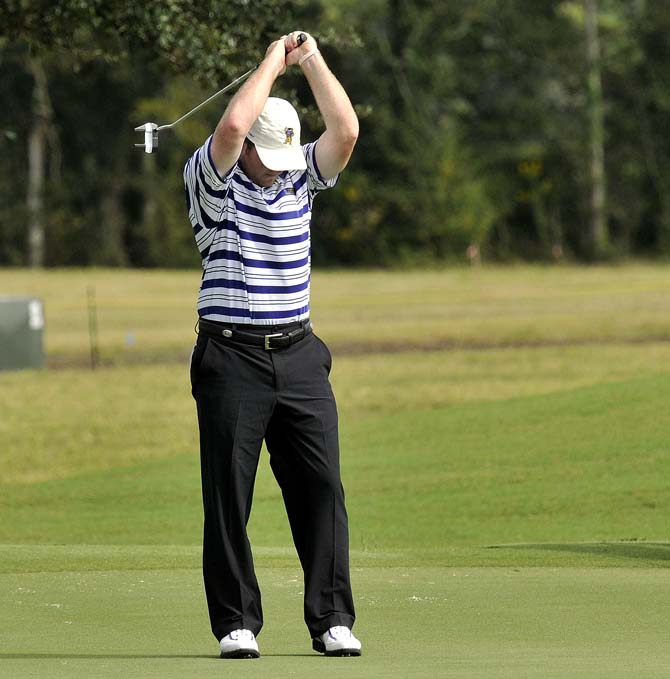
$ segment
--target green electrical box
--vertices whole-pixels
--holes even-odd
[[[44,323],[44,313],[42,301],[36,298],[26,297],[0,297],[0,370],[14,370],[43,367],[44,362],[43,339]]]

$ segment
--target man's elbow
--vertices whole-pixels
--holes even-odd
[[[357,118],[352,119],[354,120],[348,122],[340,131],[340,144],[342,149],[347,152],[348,157],[353,151],[359,135],[359,126]]]
[[[348,143],[350,143],[352,148],[355,144],[358,138],[359,134],[359,124],[358,119],[355,115],[348,123],[346,127],[346,138]]]
[[[219,122],[215,131],[217,136],[230,142],[235,143],[239,140],[244,138],[248,131],[243,121],[233,116],[224,116]]]

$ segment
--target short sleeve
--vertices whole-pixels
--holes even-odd
[[[309,192],[312,197],[321,191],[334,187],[339,177],[339,174],[329,180],[324,180],[321,174],[317,164],[315,153],[316,146],[318,142],[312,142],[307,144],[303,145],[303,152],[306,160],[307,168],[307,177]]]
[[[200,222],[203,227],[208,228],[206,216],[208,216],[216,221],[225,201],[235,165],[222,178],[212,162],[211,153],[212,135],[202,145],[187,162],[184,169],[184,180],[189,217],[193,212],[196,222]],[[201,221],[199,212],[206,218]]]
[[[186,202],[190,221],[192,225],[197,245],[203,257],[206,256],[217,229],[223,217],[223,210],[235,166],[221,178],[211,159],[211,151],[212,135],[205,142],[187,161],[183,172]]]

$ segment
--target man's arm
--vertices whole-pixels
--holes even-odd
[[[212,161],[221,177],[228,172],[238,160],[246,136],[256,119],[261,113],[276,79],[286,71],[286,53],[285,36],[270,44],[263,60],[257,69],[242,86],[230,101],[214,132],[211,148]]]
[[[317,48],[316,42],[310,35],[299,47],[297,41],[298,31],[286,37],[288,53],[285,60],[287,65],[297,64],[301,58],[316,50],[314,54],[306,59],[300,66],[309,84],[327,128],[316,144],[316,162],[322,177],[326,180],[333,178],[346,167],[356,142],[359,130],[358,120],[349,98],[344,89],[329,68]]]

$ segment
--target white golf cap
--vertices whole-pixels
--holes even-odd
[[[246,137],[255,145],[260,161],[269,169],[275,171],[302,170],[307,168],[300,142],[300,123],[298,115],[294,108],[288,101],[274,97],[268,97],[263,110],[252,126]]]

